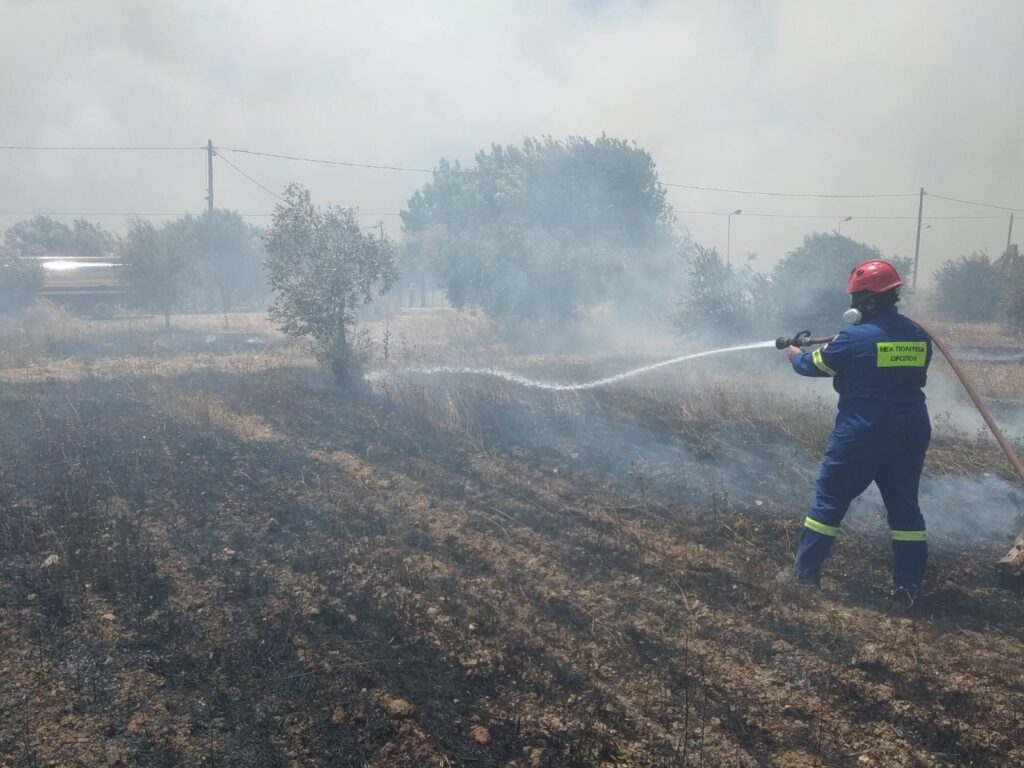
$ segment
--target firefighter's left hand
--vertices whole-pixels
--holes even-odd
[[[787,355],[789,360],[792,361],[795,356],[802,354],[803,350],[795,346],[791,345],[787,348]]]

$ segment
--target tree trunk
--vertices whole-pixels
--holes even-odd
[[[359,387],[362,382],[359,362],[353,353],[347,337],[347,326],[344,320],[344,310],[341,311],[341,318],[331,348],[329,359],[329,366],[335,382],[343,389],[354,389]]]
[[[1021,534],[1007,554],[999,561],[998,567],[1003,570],[1015,574],[1024,574],[1024,534]]]
[[[219,285],[218,287],[222,302],[222,308],[225,315],[229,314],[232,310],[233,306],[233,286],[229,285]]]

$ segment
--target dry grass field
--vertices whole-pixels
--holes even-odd
[[[477,376],[385,375],[357,399],[333,389],[302,347],[285,341],[259,317],[231,317],[228,329],[221,318],[179,318],[171,335],[141,319],[92,324],[52,318],[0,331],[0,766],[708,766],[1004,766],[1024,764],[1024,586],[992,567],[1022,523],[1010,471],[991,441],[977,435],[950,395],[932,400],[936,431],[923,502],[932,532],[930,594],[907,614],[893,611],[885,597],[890,551],[883,513],[871,497],[854,504],[821,593],[777,586],[773,575],[788,564],[833,414],[827,389],[788,375],[774,349],[715,359],[587,393],[539,392]],[[645,354],[525,355],[503,349],[479,318],[441,312],[400,316],[371,328],[372,367],[420,364],[489,362],[559,380],[585,379],[645,361]],[[1024,404],[1020,364],[974,362],[970,368],[1011,419]],[[960,329],[956,344],[979,345],[971,329]],[[948,371],[936,364],[934,386],[948,384]]]

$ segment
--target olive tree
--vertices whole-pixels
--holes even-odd
[[[519,326],[525,321],[562,325],[593,305],[608,303],[631,314],[658,315],[670,308],[683,272],[679,241],[673,230],[675,219],[650,154],[631,142],[602,136],[594,141],[582,137],[527,139],[519,146],[493,146],[478,153],[472,166],[441,160],[431,181],[415,192],[401,214],[405,235],[405,260],[419,269],[431,271],[455,307],[479,306],[494,318]]]
[[[133,299],[140,306],[157,308],[164,316],[166,330],[170,330],[170,314],[181,306],[198,281],[197,247],[194,238],[193,229],[184,218],[169,222],[158,228],[150,222],[136,219],[130,222],[127,234],[121,242],[119,251]]]
[[[391,241],[362,233],[353,210],[333,205],[322,208],[313,205],[309,191],[298,184],[291,184],[284,190],[283,201],[276,206],[271,225],[264,236],[267,255],[266,266],[270,284],[277,294],[269,312],[282,331],[294,337],[311,337],[320,360],[328,366],[337,383],[346,387],[354,385],[360,380],[360,364],[352,349],[351,332],[356,320],[356,310],[371,301],[374,290],[385,293],[397,278],[394,248]]]

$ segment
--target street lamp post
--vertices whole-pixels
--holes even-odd
[[[851,221],[853,217],[849,216],[843,219],[838,223],[837,230],[837,235],[841,235],[841,229],[842,223],[846,222]]]
[[[743,213],[742,209],[737,209],[727,215],[727,264],[731,264],[731,260],[730,256],[731,252],[731,219],[733,215],[739,215]]]

